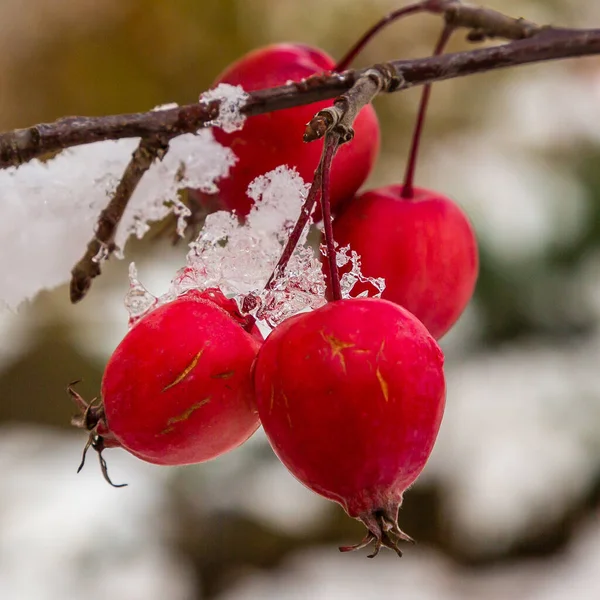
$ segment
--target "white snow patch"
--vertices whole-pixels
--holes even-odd
[[[207,104],[216,100],[220,100],[219,112],[219,116],[207,125],[219,127],[228,133],[233,132],[242,128],[246,118],[239,110],[247,103],[249,96],[241,86],[234,86],[222,83],[214,88],[203,93],[199,98],[199,102]]]
[[[46,162],[33,160],[19,167],[0,170],[0,234],[5,248],[11,249],[0,254],[0,303],[13,309],[42,290],[54,287],[69,281],[71,268],[80,259],[93,235],[98,216],[109,201],[138,143],[137,138],[100,142],[68,149]],[[215,180],[227,173],[235,158],[232,152],[216,143],[210,130],[202,130],[196,135],[184,135],[174,139],[163,161],[157,160],[143,177],[132,197],[116,236],[116,243],[121,249],[132,232],[140,237],[147,231],[149,222],[159,220],[172,211],[184,218],[188,209],[177,199],[178,190],[189,187],[211,192],[216,190]]]
[[[569,508],[586,498],[600,468],[600,436],[597,425],[600,420],[600,373],[597,368],[597,358],[600,352],[600,337],[576,346],[550,347],[535,344],[493,352],[456,365],[450,364],[447,373],[448,396],[445,415],[439,437],[421,481],[434,478],[443,486],[449,523],[466,550],[479,555],[488,551],[494,553],[543,530],[560,519]]]
[[[126,471],[130,486],[117,490],[109,486],[100,475],[93,456],[89,456],[90,464],[78,475],[76,469],[85,436],[55,434],[39,428],[24,429],[2,428],[0,439],[0,468],[3,474],[0,508],[0,597],[24,600],[44,600],[126,598],[133,600],[187,600],[192,597],[195,584],[191,566],[183,558],[172,555],[167,542],[172,516],[169,511],[164,480],[167,470],[149,466],[122,452],[109,452],[111,474],[118,483]]]

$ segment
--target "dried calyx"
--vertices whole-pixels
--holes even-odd
[[[402,531],[399,527],[397,518],[398,508],[397,509],[390,514],[383,510],[379,510],[360,518],[368,529],[366,536],[358,544],[347,546],[343,546],[338,549],[342,552],[348,552],[362,549],[374,542],[374,550],[372,554],[368,555],[368,559],[377,556],[382,546],[386,547],[393,550],[401,557],[403,553],[399,547],[400,542],[405,542],[416,543],[413,539]]]
[[[72,418],[71,423],[73,426],[84,429],[89,432],[89,436],[83,451],[81,462],[77,470],[77,474],[81,471],[85,463],[87,452],[90,447],[97,452],[100,466],[104,479],[112,486],[117,488],[127,486],[127,484],[114,484],[108,474],[108,470],[106,461],[102,455],[103,451],[107,448],[121,446],[109,431],[104,416],[104,409],[102,403],[96,397],[89,403],[79,394],[74,390],[74,386],[80,381],[74,381],[66,388],[69,394],[81,412]]]

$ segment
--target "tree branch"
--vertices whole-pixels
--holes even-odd
[[[112,198],[106,207],[100,214],[94,238],[88,244],[85,254],[73,268],[71,272],[70,293],[71,302],[75,303],[83,299],[90,287],[92,280],[101,273],[100,265],[102,260],[108,258],[115,249],[114,239],[117,228],[122,218],[131,197],[139,182],[156,158],[162,159],[168,150],[168,140],[161,136],[141,140],[125,170],[123,175]]]
[[[32,159],[73,146],[104,140],[137,137],[145,138],[160,135],[168,137],[194,132],[208,124],[218,116],[219,102],[214,101],[208,104],[197,103],[165,110],[100,117],[67,117],[50,124],[44,124],[0,134],[0,168],[15,166]],[[600,54],[600,29],[560,29],[547,27],[538,31],[536,35],[499,46],[419,59],[394,61],[385,64],[396,73],[395,83],[383,92],[391,92],[435,82],[510,67],[545,61]],[[347,71],[341,74],[325,74],[312,76],[303,81],[250,93],[248,102],[242,109],[243,114],[250,116],[312,103],[333,98],[350,89],[358,78],[369,69]],[[477,22],[488,36],[491,31],[480,14]],[[498,14],[483,9],[485,14]]]
[[[352,119],[359,108],[379,93],[388,93],[458,77],[537,62],[600,54],[600,29],[579,30],[542,27],[522,19],[515,19],[489,9],[462,4],[459,0],[422,0],[389,15],[369,30],[341,63],[345,65],[384,26],[403,15],[423,12],[443,16],[447,31],[461,27],[470,30],[467,39],[477,42],[487,38],[502,38],[514,41],[500,46],[425,58],[392,61],[364,69],[314,75],[302,81],[250,93],[240,112],[247,117],[339,97],[331,108],[318,113],[308,126],[304,141],[317,139],[336,127],[350,136]],[[0,168],[14,167],[30,160],[74,146],[100,141],[136,137],[141,139],[108,206],[100,214],[94,239],[90,241],[83,257],[72,270],[71,300],[76,303],[86,294],[94,277],[100,274],[100,262],[115,250],[114,236],[128,203],[140,180],[156,158],[161,159],[168,150],[169,141],[179,135],[197,132],[200,128],[212,125],[219,115],[220,100],[210,100],[176,108],[102,117],[66,117],[49,124],[44,124],[0,134]],[[302,217],[307,220],[317,195],[318,183],[321,174],[317,172],[310,200],[310,207]],[[286,247],[274,276],[282,270],[293,249]],[[297,226],[294,234],[300,234],[304,228]],[[272,285],[273,276],[267,285]]]
[[[509,40],[516,40],[530,37],[538,33],[544,28],[532,22],[527,21],[521,18],[512,18],[491,9],[464,4],[459,0],[422,0],[393,11],[382,18],[366,32],[336,65],[335,71],[341,71],[346,70],[354,59],[370,41],[384,28],[405,17],[420,13],[428,13],[443,16],[448,27],[469,29],[470,33],[466,38],[470,41],[481,41],[486,38],[503,38]]]
[[[518,40],[531,37],[550,27],[543,27],[522,18],[513,18],[493,10],[482,7],[463,4],[459,0],[435,2],[431,4],[440,4],[445,6],[439,12],[443,13],[447,25],[454,27],[461,27],[471,30],[468,39],[472,41],[480,41],[485,38],[502,38],[512,40]]]

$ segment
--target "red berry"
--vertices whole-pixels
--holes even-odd
[[[283,164],[296,168],[305,181],[311,182],[320,158],[323,144],[322,140],[307,144],[303,142],[304,127],[318,111],[332,105],[331,100],[247,118],[242,130],[229,134],[215,127],[214,134],[217,141],[233,150],[239,160],[227,176],[219,182],[221,200],[225,208],[246,216],[253,203],[246,194],[247,187],[255,178]],[[242,86],[247,92],[282,85],[290,81],[298,81],[331,70],[335,65],[334,60],[321,50],[298,44],[276,44],[252,51],[233,64],[219,76],[214,85],[222,83]],[[352,197],[368,176],[379,150],[379,125],[374,109],[368,104],[359,114],[354,124],[355,136],[352,141],[340,147],[333,165],[331,181],[331,206]],[[315,220],[320,220],[320,208],[315,216]]]
[[[369,529],[368,540],[377,540],[376,551],[381,544],[396,548],[395,539],[407,539],[397,526],[397,515],[404,491],[413,483],[423,468],[432,450],[443,414],[445,395],[442,352],[423,325],[405,309],[388,301],[373,299],[354,299],[332,302],[312,312],[296,315],[274,330],[260,349],[255,369],[256,399],[261,422],[275,452],[291,472],[310,489],[341,504],[350,516],[360,519]]]
[[[457,320],[469,302],[474,290],[478,273],[478,252],[475,234],[467,217],[453,201],[439,193],[415,187],[413,199],[401,198],[402,185],[392,185],[360,194],[343,209],[333,223],[334,240],[342,247],[348,245],[361,256],[363,275],[370,277],[383,277],[387,285],[381,297],[402,305],[421,320],[436,339],[442,337]],[[352,291],[353,296],[369,288],[368,284],[357,283]]]
[[[126,335],[108,362],[102,382],[102,396],[106,428],[112,437],[133,454],[149,462],[167,465],[196,463],[206,461],[238,446],[251,436],[259,424],[254,398],[251,369],[261,343],[256,333],[248,333],[230,311],[218,306],[226,299],[216,290],[209,290],[203,294],[193,291],[154,310],[139,321]]]
[[[262,344],[264,339],[258,327],[254,318],[250,315],[243,315],[240,310],[238,305],[233,298],[227,298],[219,288],[209,288],[202,291],[197,291],[191,292],[197,297],[208,300],[216,304],[225,311],[248,332]]]

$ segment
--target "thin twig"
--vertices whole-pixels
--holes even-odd
[[[0,168],[16,166],[33,158],[74,146],[109,139],[113,140],[132,137],[151,137],[158,134],[169,137],[197,131],[218,117],[219,101],[208,104],[198,103],[160,111],[100,117],[69,117],[55,122],[0,134]],[[386,64],[403,80],[400,84],[381,91],[387,93],[444,80],[511,67],[539,62],[600,54],[600,29],[568,29],[544,28],[536,35],[499,46],[472,50],[435,57],[393,61]],[[333,98],[351,88],[357,79],[369,69],[330,74],[317,75],[302,81],[250,93],[248,101],[241,110],[244,115],[251,116],[312,103]],[[483,15],[498,14],[481,8]]]
[[[114,195],[99,217],[95,236],[88,244],[86,252],[74,267],[71,273],[70,294],[71,302],[75,303],[83,299],[90,287],[92,280],[100,274],[101,270],[100,266],[101,260],[107,258],[115,249],[114,239],[116,231],[132,195],[145,172],[149,169],[156,158],[162,159],[168,150],[168,141],[159,135],[149,139],[143,139],[134,152],[115,191]]]
[[[329,270],[329,275],[333,300],[341,300],[342,298],[340,279],[337,263],[337,254],[333,234],[330,195],[330,190],[331,168],[332,162],[341,140],[340,134],[336,133],[328,133],[325,137],[324,146],[321,163],[321,204],[324,226],[326,253]]]
[[[336,65],[333,70],[337,72],[345,71],[367,44],[372,39],[384,28],[389,25],[404,17],[426,11],[426,2],[419,2],[398,9],[386,15],[365,33]]]
[[[549,28],[541,26],[521,18],[513,18],[491,9],[465,4],[455,0],[448,2],[439,2],[440,5],[445,5],[440,11],[444,16],[446,23],[455,28],[460,27],[472,30],[467,38],[471,41],[480,41],[486,38],[492,39],[497,38],[512,40],[519,40],[529,38]]]
[[[306,126],[303,138],[305,142],[311,142],[321,138],[330,132],[338,132],[341,144],[349,141],[354,137],[353,123],[361,109],[372,101],[382,90],[401,83],[400,79],[396,78],[396,72],[387,65],[378,65],[363,73],[357,80],[353,87],[335,100],[334,105],[318,112]]]
[[[533,36],[545,28],[521,18],[513,18],[488,8],[464,4],[458,0],[423,0],[390,12],[369,29],[338,63],[333,70],[341,72],[347,68],[368,43],[372,39],[384,28],[404,17],[420,13],[442,14],[447,24],[455,28],[465,28],[470,30],[467,38],[471,41],[481,41],[486,38],[501,38],[509,40],[516,40],[523,39]]]
[[[321,189],[321,168],[322,162],[320,161],[314,174],[313,181],[309,190],[307,197],[304,202],[298,219],[290,235],[277,264],[266,284],[265,289],[273,289],[278,279],[283,276],[289,262],[310,219],[314,207],[319,197]]]
[[[307,143],[325,136],[325,141],[319,163],[315,171],[312,184],[297,221],[278,262],[264,289],[273,289],[278,279],[282,277],[306,226],[320,192],[323,208],[323,191],[328,192],[328,182],[324,181],[330,177],[329,169],[338,145],[351,140],[354,135],[352,125],[360,110],[371,101],[383,86],[390,85],[388,69],[373,69],[364,73],[350,90],[335,100],[333,106],[318,112],[307,125],[304,138]],[[326,227],[331,225],[330,205],[326,200],[327,214],[322,212]],[[331,250],[327,255],[335,261],[335,251],[333,243],[333,233],[330,234]],[[332,148],[332,140],[336,140]]]
[[[409,159],[407,163],[401,195],[401,197],[408,199],[413,197],[414,193],[414,180],[419,150],[427,109],[431,94],[432,84],[426,84],[423,89],[409,153]],[[454,26],[447,23],[442,31],[434,49],[433,56],[437,56],[441,55],[454,30]]]

